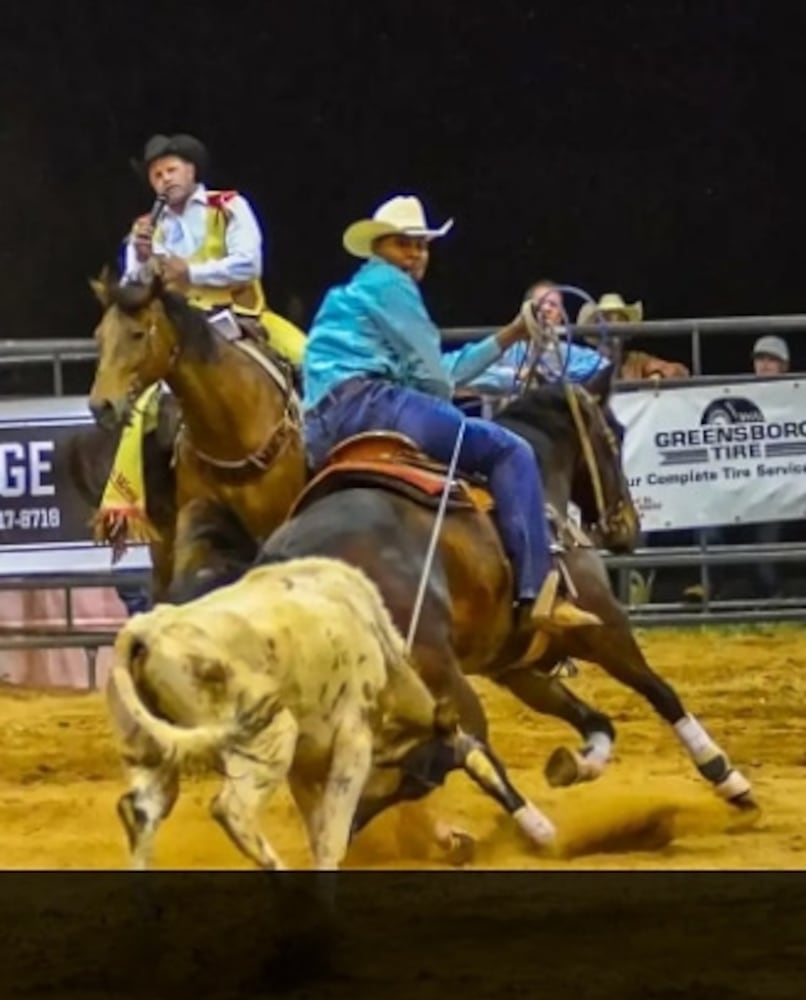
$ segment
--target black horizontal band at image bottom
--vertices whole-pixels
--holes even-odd
[[[62,873],[5,873],[0,880],[0,971],[2,996],[273,996],[445,998],[460,992],[477,997],[521,996],[584,997],[801,997],[806,974],[806,877],[798,873],[632,873],[344,872],[335,874],[242,872]]]

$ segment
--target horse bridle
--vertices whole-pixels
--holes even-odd
[[[580,396],[585,403],[589,413],[592,413],[615,461],[620,463],[620,453],[619,444],[600,407],[594,397],[583,386],[564,381],[564,392],[572,415],[586,465],[593,489],[598,518],[597,524],[601,531],[608,533],[613,532],[626,523],[625,511],[626,503],[621,497],[610,507],[606,506],[601,473],[588,428],[580,408]]]

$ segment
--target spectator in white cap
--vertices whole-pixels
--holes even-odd
[[[770,521],[744,525],[721,525],[705,529],[704,536],[708,545],[715,545],[739,542],[748,544],[776,545],[784,538],[781,522]],[[763,335],[755,341],[752,352],[754,374],[761,378],[769,378],[786,374],[789,370],[790,356],[787,343],[782,337],[775,335]],[[774,563],[761,562],[752,565],[751,574],[755,595],[767,598],[780,595],[782,591],[782,577],[780,567]],[[730,566],[724,567],[714,566],[710,572],[713,591],[710,597],[718,599],[733,595],[732,589],[743,580]],[[700,600],[703,596],[703,587],[698,584],[685,589],[686,597]]]
[[[773,335],[766,335],[757,339],[753,348],[753,365],[755,374],[764,377],[784,374],[789,371],[790,356],[787,343],[783,338]]]

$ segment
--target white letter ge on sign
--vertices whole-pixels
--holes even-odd
[[[4,498],[18,498],[27,494],[33,497],[52,496],[55,492],[55,485],[47,479],[52,470],[52,455],[54,447],[53,441],[30,441],[26,446],[21,443],[13,442],[0,444],[0,495]]]
[[[30,492],[32,496],[52,496],[55,492],[55,487],[52,481],[47,481],[52,470],[52,456],[54,449],[53,441],[31,441],[29,446]]]

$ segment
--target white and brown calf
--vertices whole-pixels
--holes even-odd
[[[455,764],[455,741],[461,737],[449,710],[440,708],[408,661],[403,643],[374,585],[362,572],[337,559],[307,558],[254,569],[237,582],[182,606],[162,605],[130,619],[117,637],[114,663],[107,687],[107,700],[132,785],[117,806],[129,839],[133,867],[148,867],[155,833],[177,800],[181,761],[199,755],[213,758],[225,773],[223,786],[211,804],[211,813],[246,857],[262,868],[284,867],[258,825],[259,809],[286,779],[306,826],[316,868],[337,869],[343,860],[358,811],[368,818],[401,797],[407,761],[415,764],[417,772],[442,775]]]

